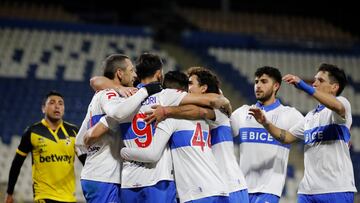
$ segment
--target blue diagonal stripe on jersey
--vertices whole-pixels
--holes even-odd
[[[240,145],[242,143],[259,143],[275,145],[281,146],[289,149],[291,145],[287,144],[283,144],[278,141],[274,138],[263,128],[240,128],[239,131],[239,136],[236,138],[241,140],[239,140]]]
[[[305,138],[304,142],[305,144],[309,144],[317,142],[335,140],[343,140],[347,143],[349,142],[350,138],[350,132],[348,128],[346,126],[342,125],[334,124],[329,124],[331,125],[327,125],[318,127],[308,130],[304,131],[304,138]]]
[[[194,134],[194,130],[181,130],[183,131],[178,131],[172,134],[171,138],[170,139],[170,148],[172,149],[189,146],[193,146],[191,145],[193,134]],[[203,139],[205,143],[207,142],[208,134],[208,132],[206,131],[202,131],[203,135]]]
[[[233,140],[232,132],[230,126],[220,126],[216,128],[211,130],[211,145],[215,145],[219,143],[228,141],[232,142]]]
[[[122,135],[122,139],[125,140],[129,140],[137,138],[144,138],[147,136],[136,135],[131,126],[131,123],[123,123],[121,124],[120,125],[120,130]],[[138,122],[138,126],[139,128],[143,128],[145,124],[144,122]],[[151,124],[152,128],[152,134],[154,137],[155,131],[154,123]]]
[[[107,114],[101,114],[99,115],[93,115],[90,120],[90,123],[88,123],[88,128],[92,127],[93,126],[97,123],[98,123],[102,116],[103,118],[103,116]]]

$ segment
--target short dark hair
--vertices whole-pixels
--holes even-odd
[[[163,67],[163,63],[160,57],[157,55],[149,53],[144,53],[140,55],[141,56],[137,59],[136,66],[136,71],[137,75],[140,80],[144,79],[150,76],[153,76],[157,70],[161,70]]]
[[[347,84],[348,83],[346,75],[343,69],[341,69],[335,65],[325,63],[321,63],[318,69],[318,72],[323,71],[329,72],[328,73],[330,81],[330,82],[334,83],[334,82],[339,84],[339,88],[336,94],[336,96],[339,96],[342,92]]]
[[[64,101],[64,98],[62,94],[54,90],[51,90],[51,91],[47,93],[43,99],[42,104],[42,106],[45,106],[47,99],[51,96],[58,96],[62,98]]]
[[[124,70],[126,67],[124,63],[125,58],[126,59],[131,59],[127,56],[122,54],[112,54],[106,58],[103,63],[103,68],[104,70],[103,75],[111,80],[114,79],[115,75],[116,72],[119,68]]]
[[[254,75],[256,77],[260,77],[264,74],[268,75],[271,78],[275,81],[279,83],[280,86],[282,81],[282,76],[280,71],[276,68],[268,66],[264,66],[257,69]]]
[[[164,76],[163,86],[164,88],[179,89],[184,91],[188,91],[188,76],[184,73],[180,71],[168,71]]]
[[[198,77],[198,81],[200,86],[205,85],[209,86],[208,87],[206,91],[206,93],[215,93],[220,94],[219,85],[220,87],[220,82],[218,78],[213,72],[206,68],[202,67],[192,67],[187,71],[190,78],[192,75],[196,75]]]

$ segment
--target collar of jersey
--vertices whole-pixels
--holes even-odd
[[[139,83],[136,87],[139,89],[145,86],[145,84],[141,83]]]
[[[47,127],[50,133],[54,136],[57,141],[60,139],[58,138],[57,134],[60,128],[64,128],[63,126],[63,122],[60,123],[59,126],[58,125],[55,131],[55,132],[51,129],[49,125],[45,119],[42,119],[41,121],[43,125]]]
[[[318,104],[314,111],[314,113],[316,113],[321,111],[326,107],[324,105],[320,104]]]
[[[261,109],[267,112],[268,111],[270,111],[278,107],[278,105],[279,107],[281,103],[280,102],[277,98],[275,101],[275,102],[269,105],[266,105],[266,106],[262,104],[259,102],[256,103],[256,106]]]

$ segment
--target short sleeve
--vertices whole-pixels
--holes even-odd
[[[305,120],[303,117],[301,120],[297,122],[294,126],[289,129],[289,132],[296,137],[300,139],[304,140],[304,132]]]
[[[23,156],[27,156],[28,153],[31,152],[32,148],[31,139],[31,127],[28,127],[25,131],[23,135],[22,136],[20,143],[16,152],[20,155]]]
[[[242,108],[238,109],[234,112],[232,114],[230,118],[230,123],[232,130],[234,138],[235,137],[239,135],[239,129],[240,127],[239,118],[241,110],[241,109]]]
[[[338,124],[344,124],[348,122],[349,120],[351,123],[352,118],[351,117],[351,106],[349,102],[345,97],[340,96],[336,98],[344,107],[345,109],[345,118],[341,117],[340,115],[333,111],[332,112],[332,122]]]

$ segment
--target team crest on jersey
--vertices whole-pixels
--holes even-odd
[[[66,137],[66,139],[65,144],[68,145],[72,142],[71,141],[70,137]]]

